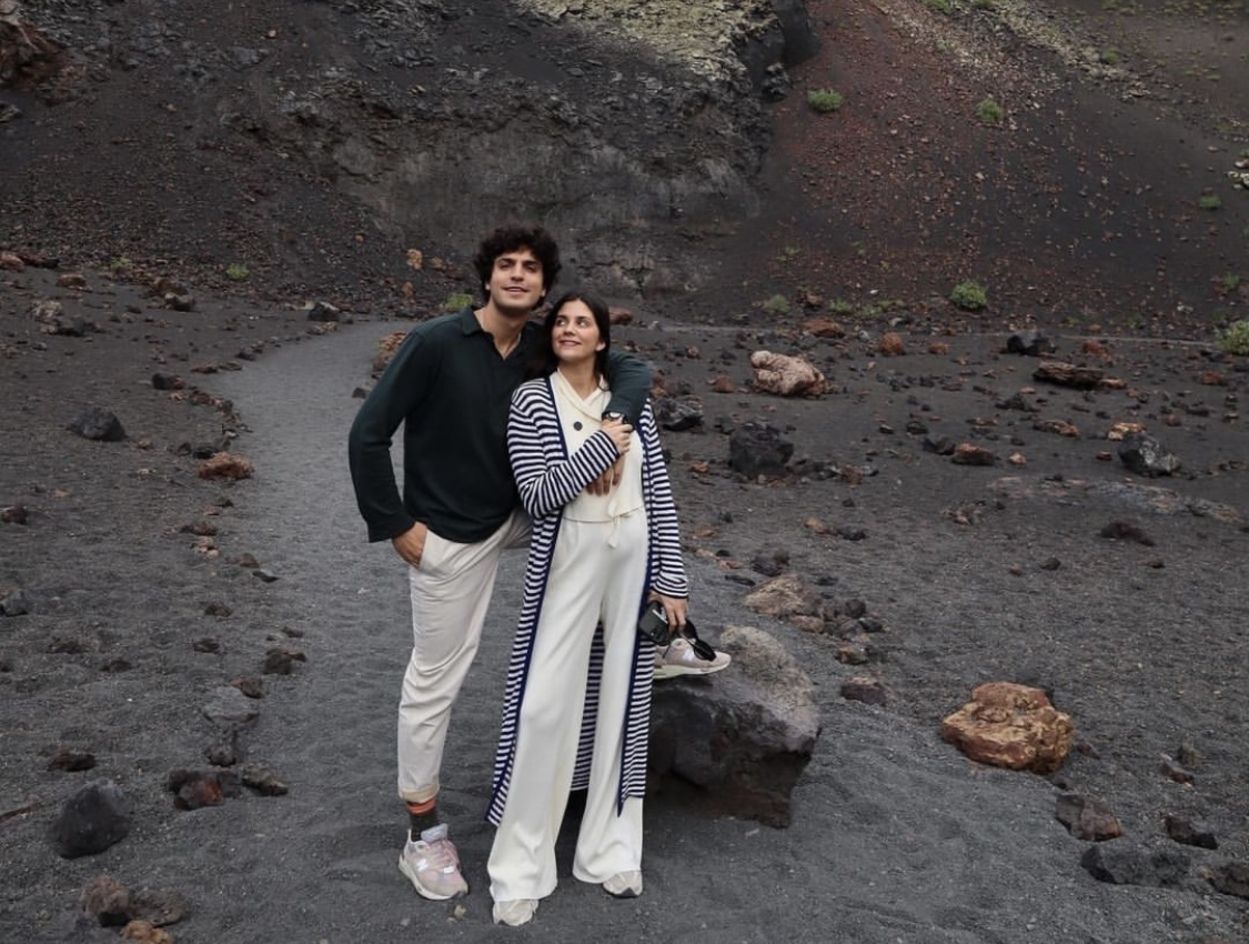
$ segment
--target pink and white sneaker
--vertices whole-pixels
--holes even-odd
[[[422,897],[433,900],[446,900],[468,894],[468,885],[461,873],[457,850],[448,837],[448,826],[444,823],[423,831],[419,841],[407,840],[399,861],[399,869],[413,884],[416,890]]]
[[[685,675],[706,675],[721,671],[729,666],[732,657],[727,653],[717,651],[701,640],[692,641],[683,636],[676,636],[668,646],[655,648],[655,661],[654,680],[660,680]]]

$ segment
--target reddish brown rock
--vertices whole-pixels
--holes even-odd
[[[823,620],[823,602],[819,594],[794,574],[784,574],[762,585],[747,596],[744,601],[745,605],[756,612],[781,620],[788,620],[795,616],[817,617]]]
[[[101,926],[120,926],[126,924],[130,917],[130,897],[128,888],[106,873],[93,878],[84,888],[80,898],[81,911],[97,920]]]
[[[885,707],[887,700],[886,692],[880,681],[869,676],[855,676],[843,683],[840,688],[840,695],[847,700],[856,701]]]
[[[1076,389],[1093,389],[1099,386],[1105,378],[1104,370],[1097,368],[1078,366],[1070,363],[1054,361],[1044,361],[1034,371],[1033,376],[1036,380]]]
[[[631,323],[633,319],[633,313],[627,308],[615,306],[609,306],[609,321],[611,325],[627,325]]]
[[[254,470],[252,463],[244,457],[225,452],[221,452],[202,462],[197,472],[200,478],[211,480],[217,479],[235,481],[252,477]]]
[[[710,385],[713,391],[719,393],[734,393],[736,390],[736,385],[731,378],[726,375],[717,375],[710,381]]]
[[[943,721],[940,734],[944,740],[957,746],[972,760],[1011,769],[1049,773],[1060,767],[1071,747],[1074,737],[1074,729],[1069,716],[1054,709],[1044,692],[1039,689],[1008,682],[993,682],[978,686],[972,693],[971,701]]]
[[[21,258],[15,254],[10,252],[0,252],[0,270],[16,272],[22,272],[25,268],[25,264]]]
[[[845,337],[846,332],[843,326],[834,320],[822,317],[808,319],[804,324],[804,331],[816,337],[828,339],[839,339]]]
[[[174,938],[166,931],[153,925],[149,921],[135,920],[128,923],[122,930],[121,935],[123,939],[141,944],[173,944]]]
[[[928,353],[935,355],[945,355],[949,353],[950,348],[948,343],[940,341],[931,341],[928,346]]]
[[[1122,826],[1113,813],[1106,805],[1098,801],[1075,794],[1068,793],[1059,796],[1056,805],[1055,817],[1064,824],[1072,835],[1079,839],[1093,841],[1104,841],[1118,837],[1123,834]]]
[[[783,396],[816,396],[826,391],[828,386],[825,376],[804,358],[763,351],[757,351],[751,355],[751,365],[755,371],[755,383],[758,390]]]
[[[407,331],[397,331],[384,336],[378,343],[378,351],[374,358],[372,365],[372,371],[374,375],[381,374],[388,365],[395,353],[407,337]]]
[[[974,466],[990,466],[995,464],[996,456],[990,450],[968,443],[961,443],[955,449],[950,460],[955,464]]]
[[[57,277],[56,284],[60,287],[74,289],[85,289],[87,284],[85,277],[79,273],[65,273]]]
[[[1079,428],[1070,423],[1062,420],[1054,419],[1049,420],[1038,420],[1033,424],[1033,428],[1038,431],[1047,432],[1070,438],[1080,438]]]
[[[887,332],[880,339],[878,346],[878,352],[885,356],[900,356],[906,354],[905,344],[901,335],[896,332]]]

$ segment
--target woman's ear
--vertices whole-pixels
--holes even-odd
[[[600,340],[595,348],[596,352],[605,350],[607,346],[606,342]]]

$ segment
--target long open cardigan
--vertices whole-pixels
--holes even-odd
[[[522,504],[533,520],[522,608],[509,666],[503,722],[495,762],[492,793],[487,818],[498,826],[506,803],[518,733],[521,708],[553,554],[565,506],[614,463],[618,452],[606,433],[598,429],[572,455],[568,453],[549,377],[522,383],[513,396],[508,426],[508,449]],[[643,500],[648,519],[647,579],[638,596],[640,615],[650,588],[675,598],[688,595],[674,500],[650,403],[646,404],[637,427],[643,450],[642,475]],[[621,777],[617,792],[617,812],[626,798],[644,795],[654,646],[636,637],[622,747]],[[588,667],[586,699],[572,790],[588,787],[603,656],[602,631],[596,631]]]

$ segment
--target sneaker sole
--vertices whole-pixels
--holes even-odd
[[[727,668],[729,663],[720,666],[710,667],[702,667],[679,665],[665,665],[654,669],[653,679],[660,680],[687,675],[705,675],[714,674]]]
[[[410,880],[418,894],[429,900],[443,901],[465,896],[468,892],[467,883],[463,890],[449,894],[438,893],[425,887],[420,881],[415,871],[411,869],[406,859],[401,857],[398,864],[400,871]]]

